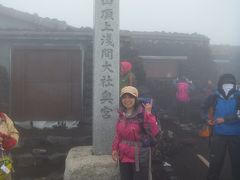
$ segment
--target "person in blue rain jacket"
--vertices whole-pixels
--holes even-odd
[[[228,151],[230,157],[232,169],[232,175],[235,180],[240,180],[240,132],[240,92],[236,88],[236,81],[235,77],[231,74],[224,74],[219,78],[217,91],[208,97],[203,106],[203,112],[208,122],[212,127],[212,134],[210,146],[209,161],[209,167],[207,175],[207,180],[219,180],[225,157]],[[213,119],[207,119],[207,115],[210,109],[212,107]]]

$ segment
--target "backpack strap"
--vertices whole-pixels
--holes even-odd
[[[146,111],[144,111],[140,114],[142,114],[140,118],[139,116],[139,124],[141,132],[142,144],[145,147],[151,147],[156,145],[157,143],[157,139],[153,136],[152,136],[151,132],[147,131],[149,130],[145,128],[144,125],[144,112]],[[149,138],[146,138],[147,137]]]
[[[219,96],[218,94],[214,94],[210,96],[206,99],[206,100],[202,106],[203,114],[202,113],[204,121],[205,120],[210,118],[208,117],[213,117],[214,113],[215,113],[217,100]]]

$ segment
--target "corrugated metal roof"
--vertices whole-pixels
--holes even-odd
[[[186,56],[138,56],[144,60],[188,60],[188,57]]]
[[[4,6],[0,4],[0,14],[17,19],[34,24],[39,26],[39,25],[49,29],[63,31],[71,29],[72,30],[79,29],[77,28],[69,25],[64,21],[60,21],[56,19],[44,18],[40,17],[36,14],[32,14],[24,12],[19,11],[12,8],[9,8]]]
[[[230,60],[228,59],[214,59],[213,61],[217,63],[230,63]]]

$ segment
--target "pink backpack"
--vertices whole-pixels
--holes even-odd
[[[177,84],[177,88],[176,97],[178,101],[183,102],[189,102],[190,100],[189,91],[189,87],[190,85],[186,82],[178,82]]]

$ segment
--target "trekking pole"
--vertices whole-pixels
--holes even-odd
[[[211,133],[212,129],[210,125],[209,128],[210,133],[209,131],[208,144],[209,149],[211,145],[211,141],[212,131]]]
[[[209,148],[211,145],[211,139],[213,135],[213,131],[214,121],[212,120],[211,119],[208,123],[209,131],[208,144]]]
[[[208,145],[210,148],[211,144],[211,137],[213,136],[213,132],[214,120],[214,108],[212,107],[210,107],[208,113],[208,118],[211,120],[208,121],[209,131],[209,140]]]

